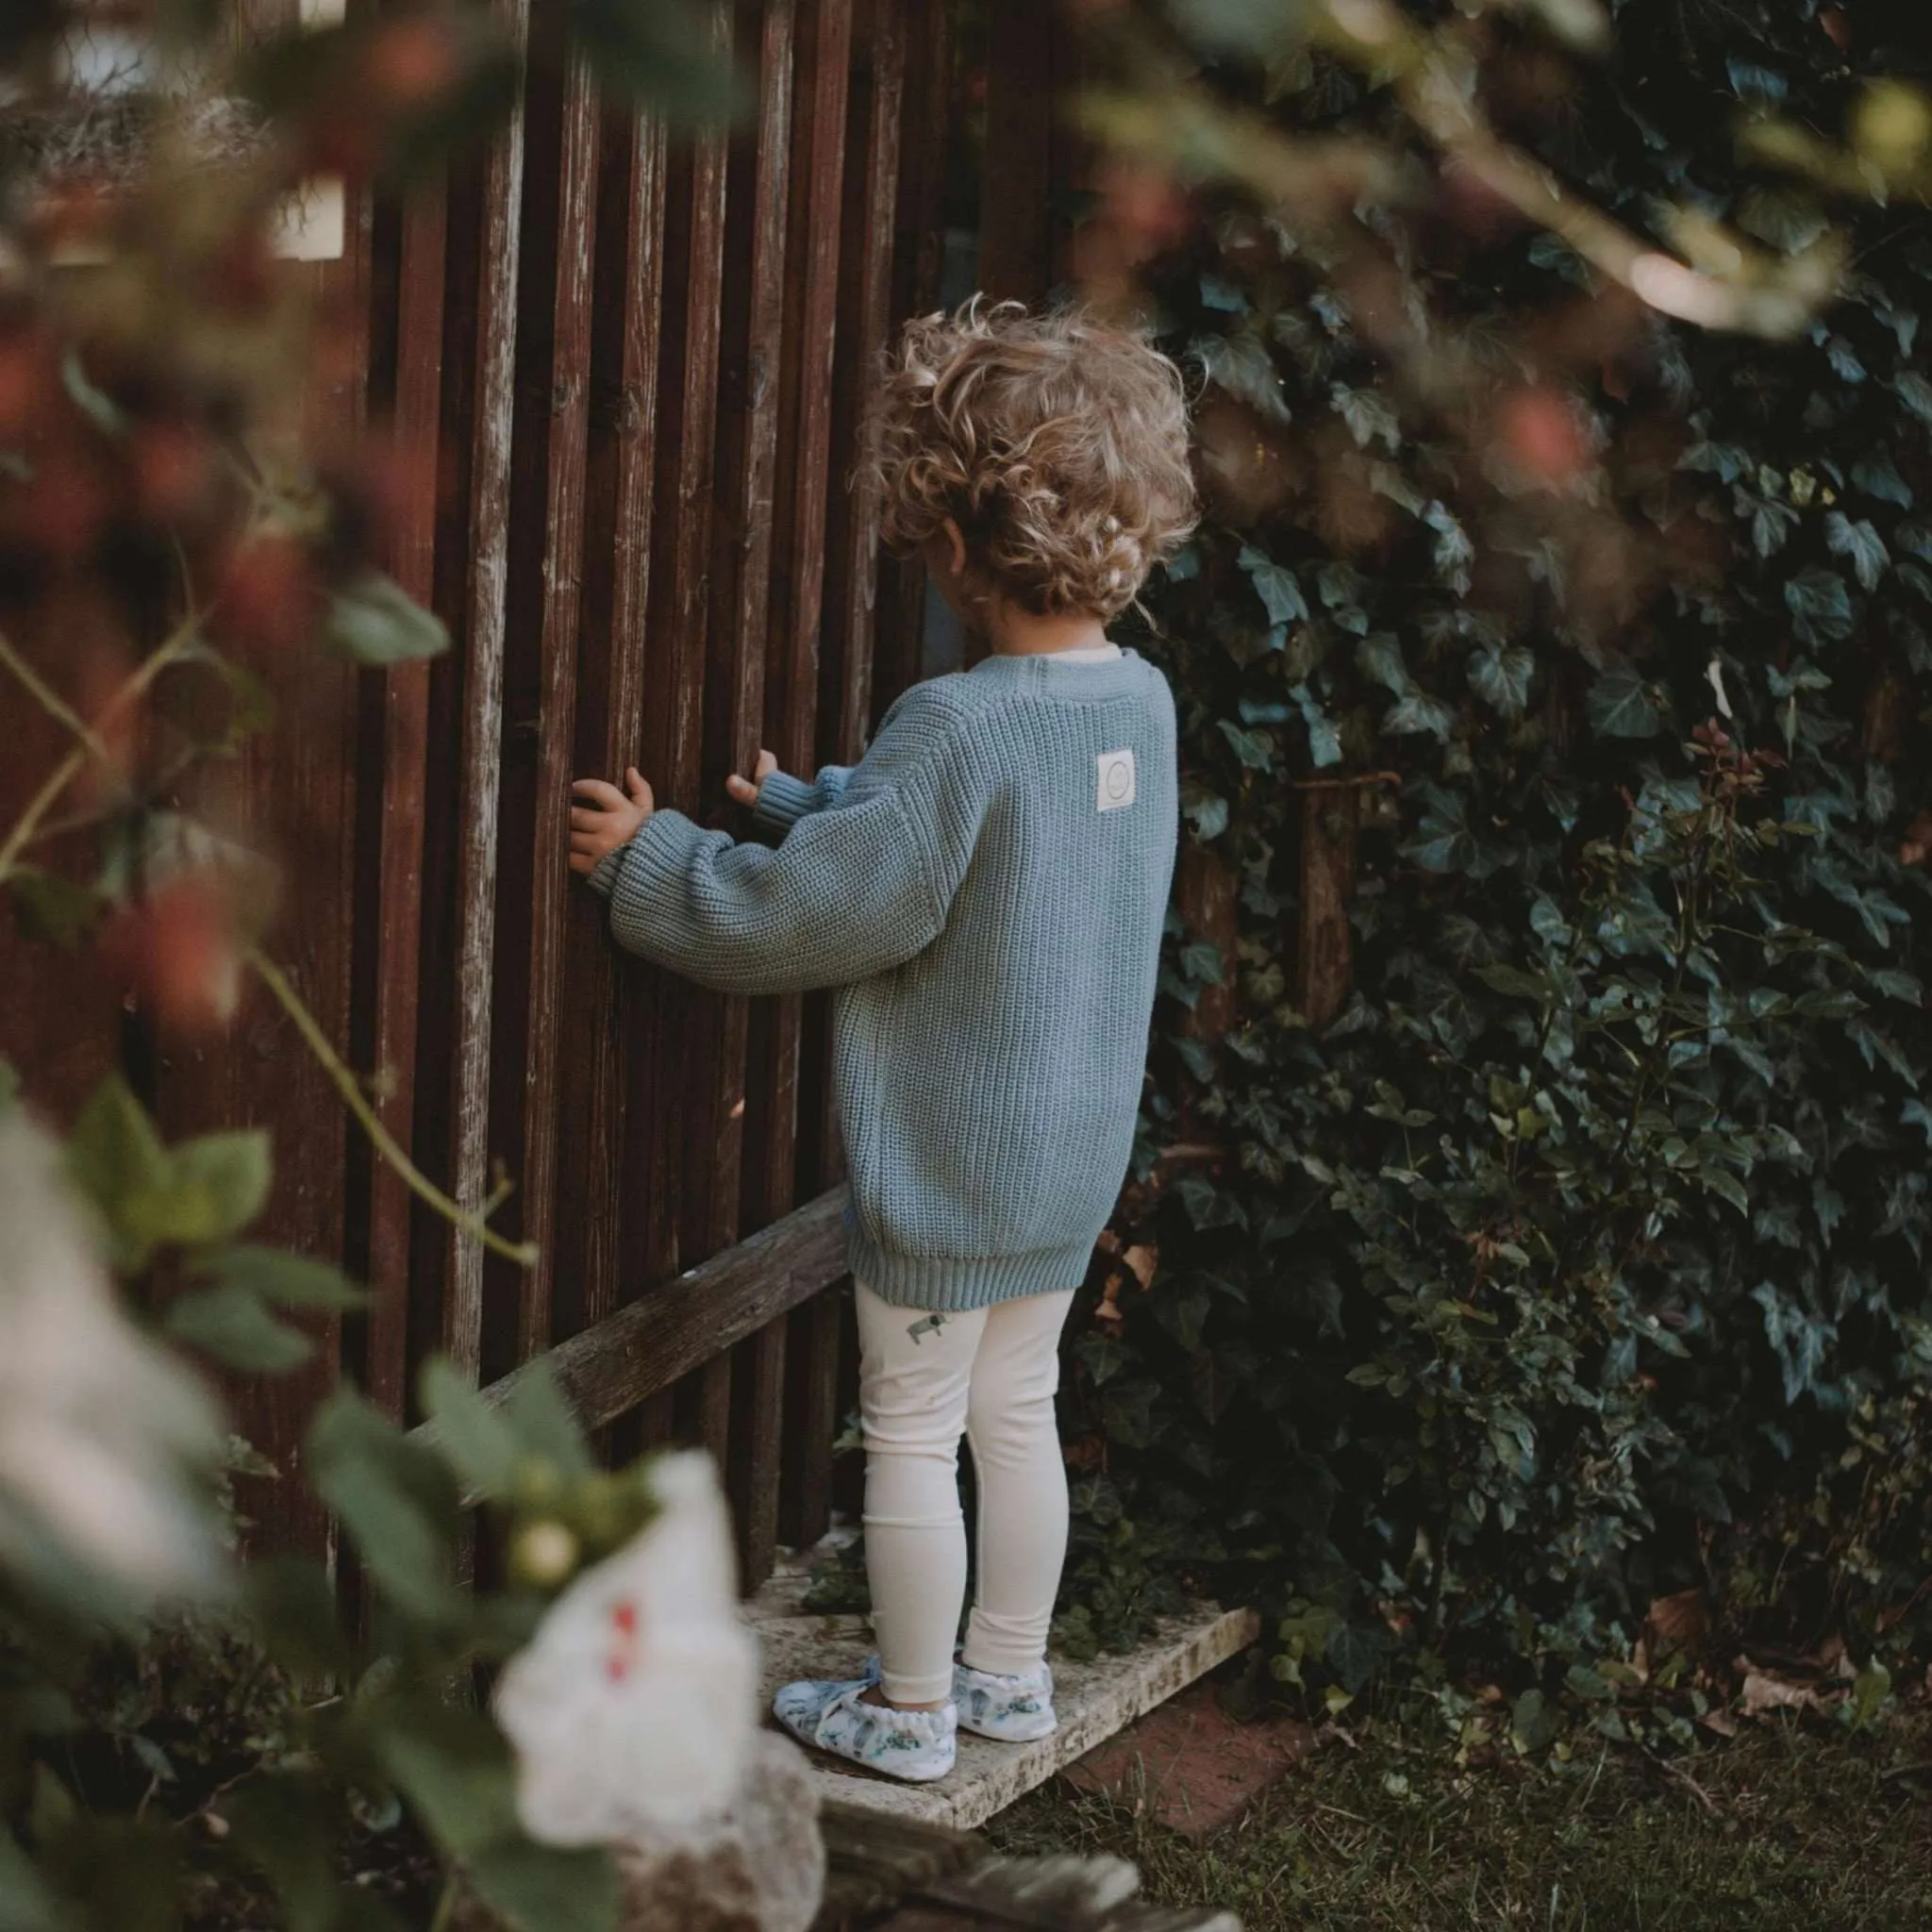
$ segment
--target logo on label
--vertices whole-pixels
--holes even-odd
[[[1130,748],[1100,754],[1097,758],[1097,808],[1102,811],[1126,807],[1134,804],[1136,792],[1136,774],[1134,755]]]

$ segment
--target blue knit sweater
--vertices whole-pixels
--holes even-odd
[[[784,837],[775,847],[741,843],[663,808],[592,874],[623,946],[713,988],[746,994],[836,986],[834,1077],[852,1187],[852,1272],[889,1302],[953,1311],[1078,1285],[1125,1175],[1140,1097],[1178,820],[1174,704],[1162,675],[1131,651],[1105,663],[1056,663],[1050,656],[1001,657],[910,689],[891,709],[862,762],[803,781],[776,774],[762,784],[757,815]]]

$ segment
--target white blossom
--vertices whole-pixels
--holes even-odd
[[[738,1791],[757,1724],[758,1652],[738,1607],[729,1521],[713,1465],[701,1452],[661,1457],[652,1474],[659,1512],[629,1544],[578,1576],[551,1606],[530,1644],[511,1660],[498,1682],[495,1713],[518,1757],[518,1816],[530,1837],[557,1845],[586,1845],[690,1827],[728,1804]]]
[[[213,1404],[200,1383],[166,1348],[145,1336],[125,1315],[67,1184],[57,1145],[18,1107],[0,1112],[0,1563],[42,1565],[51,1551],[130,1593],[142,1604],[208,1594],[224,1579],[225,1564],[208,1512],[195,1497],[195,1474],[217,1464],[224,1441]]]

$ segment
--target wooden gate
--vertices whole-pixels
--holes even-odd
[[[542,0],[499,0],[531,54],[520,115],[486,158],[403,206],[351,207],[343,259],[301,272],[358,317],[361,353],[318,377],[320,411],[392,429],[397,454],[387,565],[449,625],[455,648],[435,664],[360,674],[319,658],[235,775],[244,814],[275,839],[296,881],[269,946],[422,1170],[473,1208],[513,1181],[491,1224],[541,1252],[527,1271],[453,1236],[351,1130],[325,1073],[259,985],[223,1041],[165,1049],[118,1026],[112,992],[9,965],[4,1040],[49,1107],[68,1109],[119,1051],[172,1136],[245,1123],[273,1129],[278,1180],[260,1237],[341,1259],[376,1291],[368,1317],[324,1329],[309,1371],[240,1391],[242,1427],[278,1467],[292,1469],[314,1401],[343,1373],[403,1415],[420,1359],[441,1349],[488,1384],[551,1345],[589,1422],[617,1424],[620,1450],[675,1437],[708,1443],[727,1469],[749,1578],[825,1525],[842,1357],[839,1147],[828,1116],[824,1002],[716,997],[617,954],[596,900],[566,871],[570,778],[640,765],[665,804],[722,824],[723,780],[768,744],[793,772],[858,756],[873,716],[917,660],[918,589],[877,557],[874,510],[850,485],[863,388],[893,322],[936,296],[949,8],[922,0],[777,0],[718,10],[750,99],[736,129],[691,139],[603,105]],[[251,1486],[245,1502],[267,1541],[323,1549],[329,1527],[290,1481]]]

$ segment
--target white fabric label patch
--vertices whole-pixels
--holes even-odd
[[[1097,809],[1102,811],[1132,806],[1136,795],[1136,771],[1134,754],[1130,748],[1100,754],[1097,758]]]

